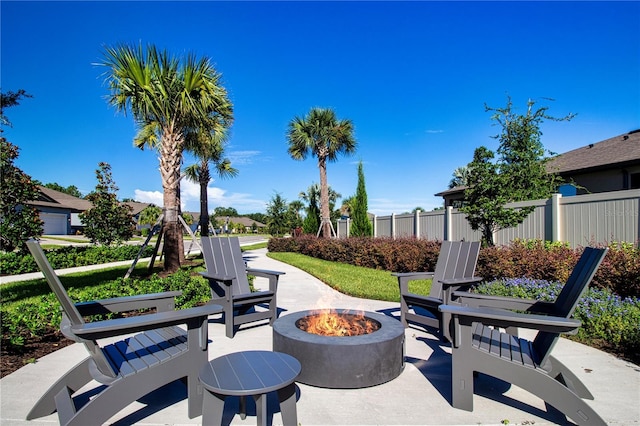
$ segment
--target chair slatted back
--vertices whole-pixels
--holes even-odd
[[[98,370],[104,375],[108,377],[115,378],[117,374],[103,353],[101,348],[94,340],[87,340],[74,335],[70,328],[75,325],[79,326],[85,323],[84,319],[69,296],[58,277],[53,268],[48,261],[45,254],[37,240],[29,239],[26,244],[38,266],[44,275],[49,286],[56,296],[63,310],[63,318],[60,326],[61,330],[65,336],[77,342],[83,343],[89,352]]]
[[[450,279],[467,278],[474,275],[480,250],[480,241],[471,242],[465,241],[443,241],[435,268],[430,292],[430,296],[443,300],[443,288],[440,280]]]
[[[581,297],[586,291],[589,285],[596,273],[608,250],[605,248],[598,248],[586,247],[584,251],[573,269],[571,274],[554,303],[554,309],[552,315],[560,317],[570,318],[574,312]],[[532,343],[540,359],[536,360],[541,366],[545,364],[551,351],[559,337],[559,333],[544,332],[540,331]]]
[[[49,286],[56,296],[60,303],[64,313],[70,321],[72,325],[81,325],[85,322],[82,316],[76,308],[74,303],[69,297],[58,277],[47,259],[45,254],[40,245],[37,241],[31,239],[26,243],[36,263],[44,275]]]
[[[201,241],[205,263],[209,273],[219,275],[225,275],[234,277],[232,284],[232,291],[233,295],[247,294],[251,292],[246,272],[246,267],[240,246],[238,237],[202,237]],[[215,291],[217,297],[224,297],[224,290],[213,286],[211,291]]]

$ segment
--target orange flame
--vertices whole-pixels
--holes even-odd
[[[353,336],[367,334],[371,333],[379,329],[379,323],[366,317],[363,312],[349,313],[351,312],[338,313],[333,310],[323,310],[314,312],[310,315],[302,318],[298,321],[298,327],[302,330],[314,334],[325,336]]]

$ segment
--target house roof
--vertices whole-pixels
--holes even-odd
[[[39,195],[37,200],[29,202],[29,204],[35,207],[47,207],[67,209],[78,212],[84,211],[92,207],[92,203],[86,200],[58,191],[39,185],[38,186]]]
[[[466,188],[467,190],[467,186],[463,185],[459,185],[441,192],[434,194],[434,196],[444,196],[452,194],[457,194],[463,192]]]
[[[586,146],[564,153],[551,159],[547,164],[547,171],[561,174],[570,172],[585,171],[616,165],[621,166],[632,164],[640,164],[640,129],[599,142],[590,144]]]
[[[133,201],[128,201],[126,202],[122,203],[131,207],[131,213],[134,217],[135,216],[139,214],[146,208],[153,205],[153,203],[145,203]]]

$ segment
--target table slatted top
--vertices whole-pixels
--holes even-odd
[[[280,389],[292,383],[301,372],[301,364],[293,357],[283,353],[267,351],[244,351],[229,354],[219,357],[207,363],[200,373],[200,380],[205,388],[212,392],[225,395],[244,396],[262,394]]]

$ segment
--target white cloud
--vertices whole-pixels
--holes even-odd
[[[247,150],[243,151],[230,151],[227,156],[231,162],[232,166],[252,164],[254,162],[254,158],[258,157],[262,154],[260,151],[252,150]]]
[[[445,131],[443,130],[436,130],[428,129],[430,130],[426,130],[425,133],[430,134],[437,134],[442,133]]]
[[[218,187],[207,187],[209,211],[213,211],[216,207],[232,207],[242,213],[263,212],[266,207],[266,202],[252,197],[252,194],[236,193],[230,193],[226,190]],[[197,212],[200,210],[200,189],[199,184],[185,179],[181,183],[181,207],[182,211]],[[159,191],[148,191],[137,189],[134,192],[136,201],[151,203],[161,207],[163,206],[163,193]]]
[[[152,203],[158,206],[163,206],[163,193],[158,191],[147,191],[136,189],[134,192],[134,200],[144,203]]]

